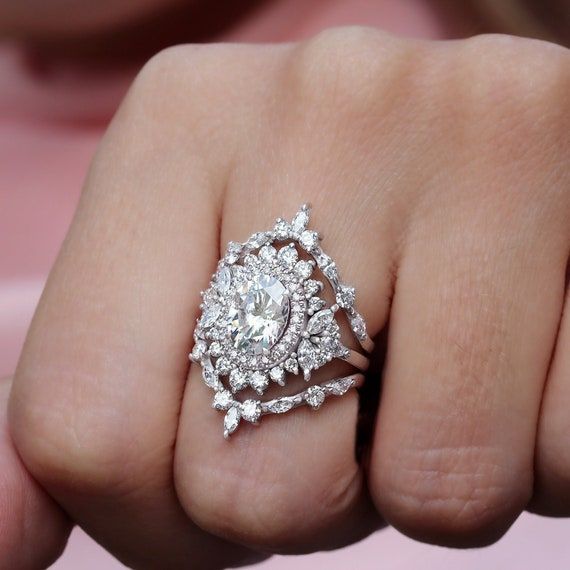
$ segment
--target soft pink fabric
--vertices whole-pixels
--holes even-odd
[[[48,272],[67,229],[92,155],[107,123],[136,70],[111,71],[103,69],[84,70],[54,62],[31,61],[14,46],[0,46],[0,375],[12,374],[28,326]],[[390,528],[360,543],[339,552],[293,558],[275,557],[258,568],[313,568],[325,563],[331,570],[348,568],[396,570],[461,568],[468,570],[515,568],[522,570],[541,568],[564,570],[570,557],[570,546],[567,539],[570,523],[524,515],[500,543],[488,549],[475,551],[452,551],[414,543]],[[438,38],[461,36],[472,30],[462,18],[443,10],[439,1],[405,0],[278,0],[262,6],[218,40],[266,42],[304,38],[332,25],[362,24],[413,37]],[[122,567],[80,531],[75,530],[65,555],[53,567],[61,570],[108,570]]]

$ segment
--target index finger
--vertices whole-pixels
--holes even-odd
[[[185,51],[183,68],[176,49],[150,62],[137,80],[103,142],[91,170],[76,216],[37,310],[17,372],[11,414],[17,446],[28,467],[87,532],[129,566],[189,566],[198,567],[227,566],[251,554],[210,535],[192,523],[180,507],[172,483],[172,458],[180,405],[188,367],[187,353],[200,291],[214,263],[217,250],[217,207],[229,142],[207,138],[199,127],[204,89],[196,89],[187,63],[193,52]],[[207,73],[199,76],[207,83]]]

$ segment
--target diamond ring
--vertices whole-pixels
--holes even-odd
[[[308,228],[310,208],[304,204],[290,222],[279,217],[272,230],[256,232],[244,243],[230,242],[212,278],[209,288],[202,293],[201,315],[196,323],[191,360],[201,365],[204,383],[214,391],[212,407],[224,413],[224,437],[229,437],[237,428],[242,420],[256,424],[263,415],[284,413],[304,404],[317,410],[329,395],[341,396],[349,390],[362,384],[369,360],[366,355],[375,347],[367,333],[365,321],[355,308],[355,289],[341,282],[338,269],[334,261],[322,250],[320,234]],[[324,366],[334,359],[344,360],[358,369],[358,373],[310,386],[295,394],[264,401],[256,398],[237,400],[237,393],[249,388],[261,397],[272,382],[284,387],[288,374],[297,375],[301,372],[306,382],[310,380],[311,372]],[[344,312],[352,332],[364,352],[351,349],[343,344],[339,317]],[[335,300],[330,304],[321,296],[327,282]]]

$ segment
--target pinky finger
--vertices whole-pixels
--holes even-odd
[[[7,416],[7,404],[11,381],[6,379],[0,379],[0,569],[17,569],[22,570],[46,568],[59,557],[65,547],[71,526],[65,514],[29,475],[19,458],[12,444],[8,429]]]

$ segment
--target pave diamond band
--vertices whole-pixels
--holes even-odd
[[[344,313],[353,335],[365,352],[370,352],[374,345],[367,333],[365,321],[355,308],[355,290],[341,281],[336,263],[322,250],[320,234],[308,228],[310,209],[304,204],[291,222],[278,218],[272,230],[254,233],[245,243],[230,242],[208,288],[202,295],[201,313],[194,332],[194,346],[189,358],[201,365],[204,382],[214,391],[213,407],[224,413],[224,437],[228,436],[236,430],[242,420],[257,424],[263,415],[284,413],[304,404],[318,410],[328,395],[340,396],[363,382],[363,374],[355,374],[308,387],[295,394],[264,401],[254,398],[237,400],[236,393],[250,389],[260,396],[274,383],[284,387],[287,376],[301,373],[307,383],[311,378],[311,373],[335,359],[341,359],[363,372],[368,368],[369,361],[365,354],[349,348],[343,343],[338,313]],[[335,300],[330,306],[322,295],[326,282]]]

